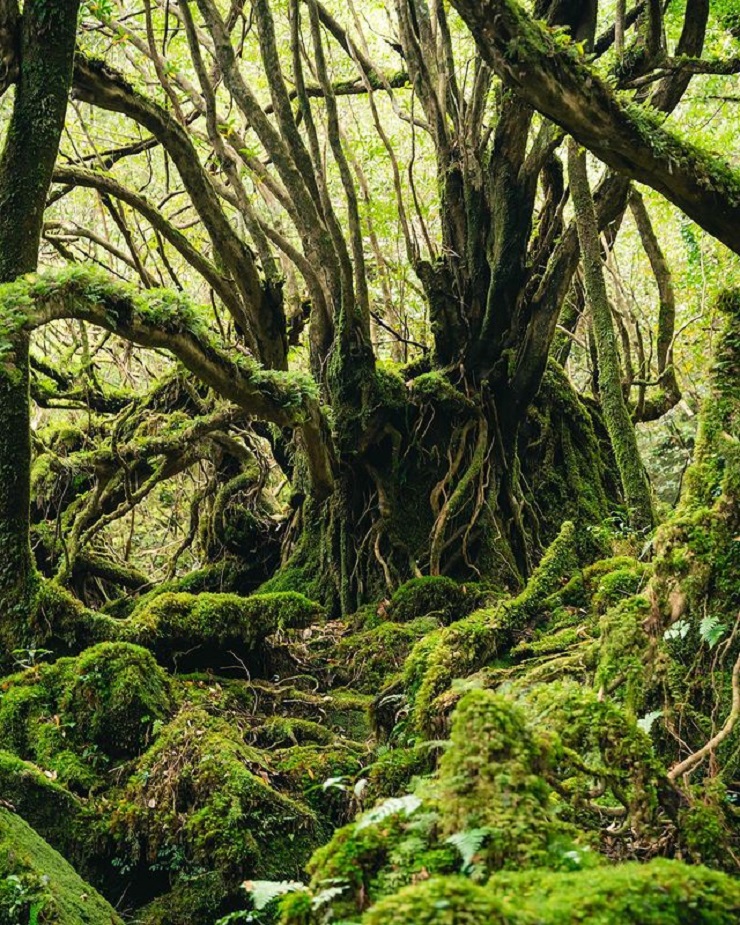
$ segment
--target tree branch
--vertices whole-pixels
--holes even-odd
[[[454,5],[473,33],[481,53],[500,78],[532,106],[565,129],[609,166],[654,188],[736,253],[740,253],[740,177],[729,164],[678,138],[663,128],[651,114],[636,105],[622,103],[603,80],[577,54],[575,46],[564,50],[556,44],[550,34],[526,14],[515,0],[453,0]]]
[[[297,429],[303,442],[315,491],[321,497],[329,492],[333,484],[333,466],[327,428],[320,410],[314,384],[309,377],[298,374],[263,369],[252,359],[223,351],[213,341],[208,333],[207,318],[180,293],[159,289],[140,291],[89,268],[74,267],[56,274],[25,277],[0,287],[0,361],[4,353],[5,340],[23,332],[28,333],[54,320],[74,318],[94,324],[140,346],[165,350],[176,357],[203,382],[247,412],[279,426]]]

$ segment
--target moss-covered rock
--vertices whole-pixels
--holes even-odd
[[[569,874],[538,871],[494,876],[484,887],[458,877],[437,878],[409,886],[377,903],[362,918],[362,925],[383,925],[391,921],[400,925],[566,925],[585,922],[589,925],[732,925],[740,914],[740,885],[728,876],[699,867],[690,867],[674,861],[656,860],[648,864],[625,864],[586,873]]]
[[[142,752],[151,739],[153,728],[168,716],[172,707],[170,681],[149,652],[140,647],[120,642],[105,642],[92,647],[76,658],[62,658],[52,664],[43,664],[0,681],[0,746],[54,774],[62,782],[84,793],[97,784],[100,773],[113,761],[130,758]]]
[[[379,902],[362,917],[362,925],[385,925],[389,922],[399,925],[515,925],[529,920],[517,917],[510,904],[500,899],[492,892],[461,877],[432,878],[422,883],[407,887]]]
[[[78,742],[97,746],[112,759],[129,758],[141,753],[151,738],[153,725],[166,719],[172,708],[170,681],[148,650],[125,643],[103,643],[85,651],[64,672],[64,685],[58,701],[59,716],[71,727],[70,737]]]
[[[435,789],[443,833],[449,836],[472,830],[486,830],[479,854],[487,870],[510,869],[533,866],[559,866],[563,855],[573,848],[574,830],[559,821],[553,791],[544,776],[546,771],[553,768],[560,757],[558,740],[537,733],[526,723],[523,711],[499,694],[484,690],[472,690],[463,697],[454,713],[450,748],[443,754]]]
[[[487,890],[521,909],[525,921],[533,921],[547,925],[571,925],[575,922],[593,925],[729,925],[740,917],[740,884],[736,879],[702,867],[691,866],[675,861],[657,859],[645,864],[627,863],[576,873],[557,873],[534,871],[494,876],[487,885]]]
[[[349,819],[353,801],[353,786],[363,766],[364,752],[355,746],[338,743],[332,747],[319,745],[294,746],[276,751],[270,755],[271,765],[285,789],[303,799],[321,818],[329,819],[335,825],[341,824]]]
[[[134,916],[135,925],[212,925],[238,906],[232,885],[227,884],[219,872],[212,871],[195,874],[177,883],[175,887],[136,912]]]
[[[182,877],[205,870],[217,870],[233,889],[245,877],[279,878],[296,877],[322,833],[314,815],[305,805],[276,790],[271,784],[273,771],[258,750],[245,745],[238,728],[197,708],[183,710],[163,729],[153,746],[143,755],[133,776],[120,793],[105,800],[106,825],[114,838],[121,863]]]
[[[20,817],[0,805],[0,924],[5,925],[18,925],[22,922],[46,922],[58,925],[122,925],[122,921],[111,906],[88,884],[83,881],[71,866]]]
[[[90,849],[80,842],[81,833],[79,822],[82,806],[81,801],[36,766],[7,752],[0,751],[0,797],[39,834],[54,847],[79,866]]]

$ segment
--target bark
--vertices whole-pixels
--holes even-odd
[[[502,80],[530,105],[559,125],[609,166],[655,189],[680,208],[692,219],[735,252],[740,254],[740,178],[729,164],[674,136],[638,105],[622,103],[606,83],[572,49],[560,50],[546,31],[526,14],[515,0],[453,0],[454,5],[469,27],[483,56]]]
[[[79,2],[72,0],[26,0],[20,27],[19,45],[21,62],[11,120],[0,162],[0,282],[7,282],[36,269],[45,205],[66,112],[74,52]],[[34,578],[29,536],[30,479],[29,340],[27,332],[15,330],[5,341],[0,361],[0,609],[8,624],[22,627],[29,614]],[[14,328],[4,311],[0,316],[0,328]],[[22,309],[10,305],[11,316]]]
[[[603,273],[598,227],[587,175],[586,155],[571,138],[568,147],[569,176],[581,250],[585,287],[593,324],[593,332],[598,356],[600,397],[606,425],[614,450],[623,488],[631,525],[636,530],[650,530],[655,520],[650,490],[640,457],[633,424],[623,395],[618,351],[610,306]]]

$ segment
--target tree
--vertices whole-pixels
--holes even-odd
[[[0,33],[18,55],[5,53],[5,73],[16,78],[16,89],[13,110],[0,162],[0,281],[7,283],[36,269],[45,204],[66,112],[77,29],[78,2],[49,2],[45,0],[26,3],[21,17],[15,0],[0,4]],[[7,624],[24,626],[34,589],[34,576],[29,537],[30,471],[29,342],[27,332],[14,329],[13,319],[22,314],[22,306],[13,304],[3,318],[3,347],[0,374],[0,411],[3,436],[0,448],[0,596]]]
[[[492,575],[519,585],[565,516],[599,520],[616,501],[603,455],[601,415],[581,406],[550,356],[566,357],[569,348],[553,344],[560,319],[566,331],[579,318],[578,233],[564,217],[568,193],[558,152],[565,128],[614,168],[594,191],[598,227],[613,239],[631,201],[656,273],[667,274],[627,175],[652,184],[732,247],[733,175],[659,126],[651,112],[672,110],[695,72],[732,66],[701,59],[709,4],[687,8],[676,58],[668,58],[659,25],[648,15],[626,17],[640,66],[622,79],[636,88],[636,102],[621,104],[585,60],[581,43],[593,37],[595,12],[556,3],[539,6],[534,15],[551,17],[549,33],[516,4],[457,5],[479,47],[474,49],[440,3],[397,2],[395,14],[400,71],[373,60],[358,16],[347,29],[320,3],[291,1],[285,21],[263,0],[251,8],[258,36],[239,39],[240,4],[224,15],[212,0],[145,7],[143,34],[100,5],[98,32],[128,41],[139,56],[139,87],[111,65],[78,50],[73,79],[74,98],[132,121],[145,133],[139,142],[69,160],[55,167],[56,201],[80,186],[95,191],[120,230],[122,248],[109,242],[108,253],[123,258],[148,289],[154,278],[142,263],[123,209],[153,230],[163,269],[179,283],[167,251],[196,273],[228,313],[231,326],[209,350],[208,367],[178,342],[178,322],[142,336],[127,323],[107,326],[135,342],[166,346],[199,378],[248,414],[292,486],[290,526],[282,517],[283,555],[293,571],[320,576],[321,595],[343,611],[415,574]],[[391,262],[372,222],[373,193],[348,136],[340,101],[361,98],[387,160],[404,254],[420,283],[434,341],[399,376],[377,365],[377,330],[408,342],[376,309],[370,288],[379,284],[391,304]],[[202,244],[181,229],[156,204],[108,170],[150,151],[176,169],[189,205],[208,237]],[[630,373],[630,356],[622,359],[627,406],[637,418],[664,413],[680,396],[669,354],[675,319],[664,299],[656,373],[661,395],[646,399],[650,369]],[[100,506],[101,481],[91,472],[84,495],[68,494],[48,512],[47,522],[65,518],[74,535],[93,540],[88,526],[131,511],[124,478]],[[432,215],[421,206],[413,172],[414,151],[430,143],[439,199]],[[232,350],[246,351],[267,371],[248,374],[251,392],[229,387]],[[149,489],[194,457],[161,465],[161,446],[154,446],[139,474]],[[246,40],[261,57],[269,103],[251,84],[239,58]],[[288,367],[289,336],[298,343],[306,332],[312,385]],[[402,140],[391,139],[387,107],[401,117]],[[155,21],[164,27],[170,62],[153,39]],[[68,577],[75,570],[68,551],[51,557]],[[58,227],[47,238],[63,256],[66,248]],[[92,317],[65,298],[67,317]],[[79,278],[70,284],[82,306],[89,304]],[[246,478],[242,463],[232,461],[223,472]],[[287,330],[285,280],[295,309]],[[611,45],[613,31],[594,43],[599,55]],[[331,66],[327,53],[330,43],[344,58]],[[472,77],[463,83],[461,55]],[[156,93],[142,91],[148,73]],[[657,82],[649,102],[642,88]]]

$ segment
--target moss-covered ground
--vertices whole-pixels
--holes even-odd
[[[582,526],[565,521],[522,591],[435,577],[415,578],[378,602],[338,621],[310,598],[313,578],[290,565],[266,591],[251,596],[179,589],[147,594],[123,616],[93,614],[48,582],[40,588],[48,654],[0,680],[0,922],[117,923],[114,907],[141,925],[209,925],[238,922],[482,925],[557,925],[574,922],[602,925],[729,925],[740,920],[740,828],[738,819],[740,664],[740,338],[736,304],[727,299],[727,323],[697,448],[680,506],[649,543],[601,530],[598,543],[584,540]]]

